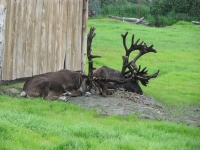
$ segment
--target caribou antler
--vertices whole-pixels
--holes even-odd
[[[99,93],[100,93],[105,96],[106,95],[111,94],[116,91],[117,87],[113,85],[109,84],[109,82],[113,82],[121,84],[129,81],[130,79],[110,78],[102,78],[98,77],[98,78],[93,76],[93,70],[97,69],[93,67],[93,58],[101,58],[101,56],[91,54],[92,50],[92,41],[96,34],[94,32],[96,28],[91,26],[90,31],[87,36],[87,56],[89,65],[88,68],[88,78],[90,82],[92,87],[99,91]],[[113,90],[110,90],[111,89]]]
[[[94,32],[96,28],[92,27],[89,32],[87,38],[87,56],[89,65],[88,68],[89,69],[88,74],[88,78],[92,87],[99,91],[99,93],[103,95],[104,96],[108,94],[112,94],[114,92],[119,88],[124,88],[128,91],[136,92],[136,93],[140,94],[143,92],[137,82],[133,82],[133,78],[135,80],[141,80],[139,81],[143,84],[142,85],[146,86],[151,78],[156,78],[159,72],[159,71],[151,75],[148,75],[148,70],[146,70],[146,67],[143,69],[137,67],[136,65],[136,61],[143,55],[149,52],[156,52],[152,45],[148,47],[143,41],[139,43],[140,39],[138,39],[135,43],[134,40],[134,35],[132,35],[132,40],[130,48],[127,48],[126,42],[126,38],[128,34],[128,32],[127,31],[124,35],[122,34],[124,49],[125,47],[126,55],[122,56],[123,62],[121,72],[117,70],[107,67],[104,66],[97,69],[93,67],[93,58],[100,58],[101,56],[91,54],[92,50],[91,45],[92,47],[92,41],[96,34]],[[131,53],[132,52],[136,50],[140,50],[138,54],[133,60],[129,61],[129,57]],[[98,72],[100,71],[101,73]]]
[[[140,65],[139,68],[136,73],[135,75],[136,79],[140,80],[141,84],[145,86],[147,86],[148,83],[151,78],[156,78],[159,72],[159,70],[155,73],[151,75],[146,75],[148,74],[148,70],[146,70],[146,67],[140,71]]]
[[[96,28],[91,26],[90,31],[87,36],[87,56],[89,65],[88,68],[88,78],[91,84],[91,88],[92,87],[99,91],[99,93],[100,93],[104,96],[108,94],[112,94],[113,92],[110,91],[108,86],[110,85],[106,84],[112,80],[110,79],[105,79],[107,78],[101,79],[103,78],[97,78],[93,76],[93,70],[97,69],[93,67],[93,60],[91,59],[96,58],[101,58],[101,56],[95,55],[93,55],[91,54],[92,50],[92,41],[96,34],[94,32]],[[117,88],[113,86],[113,89],[115,89]]]
[[[90,31],[87,36],[87,55],[89,63],[88,71],[88,75],[89,73],[90,75],[95,68],[93,66],[93,60],[91,59],[96,58],[101,58],[101,56],[93,55],[91,54],[92,48],[91,49],[92,43],[92,41],[94,37],[96,34],[94,32],[96,28],[95,27],[91,27],[90,30]]]
[[[140,44],[138,44],[140,40],[139,38],[134,44],[134,33],[132,36],[132,40],[130,48],[128,50],[126,43],[126,38],[128,34],[128,32],[127,32],[123,35],[122,33],[121,35],[123,39],[123,43],[126,53],[126,55],[124,56],[122,56],[123,62],[122,69],[121,73],[124,75],[130,74],[130,73],[142,83],[142,85],[146,86],[148,83],[149,79],[157,77],[159,70],[155,73],[151,75],[147,76],[148,70],[146,70],[146,66],[141,72],[140,69],[140,65],[139,68],[136,66],[136,61],[143,55],[147,53],[152,52],[156,53],[156,51],[153,47],[153,45],[152,45],[148,47],[146,43],[145,44],[143,40]],[[132,52],[136,50],[139,50],[139,52],[137,56],[131,61],[129,63],[129,57],[131,53]],[[125,70],[129,69],[128,70],[128,71]]]

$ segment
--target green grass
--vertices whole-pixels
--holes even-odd
[[[7,86],[3,85],[4,86],[0,85],[0,89],[5,89],[3,90],[13,88],[13,87],[18,88],[22,88],[24,84],[24,82],[14,81],[16,82],[13,82],[10,84],[5,85]]]
[[[189,127],[179,124],[179,125],[171,123],[145,120],[138,120],[136,116],[133,115],[123,116],[116,115],[112,116],[101,116],[93,111],[89,111],[76,106],[72,103],[67,103],[56,101],[45,101],[41,99],[25,99],[14,97],[10,97],[5,95],[1,95],[0,100],[0,142],[1,140],[0,149],[13,149],[17,150],[26,149],[54,149],[52,150],[71,149],[78,150],[95,149],[99,150],[104,149],[122,149],[126,150],[141,149],[157,150],[164,149],[184,149],[188,150],[190,149],[194,150],[200,148],[200,132],[199,128],[193,127]]]
[[[132,34],[135,34],[135,41],[140,38],[140,41],[145,41],[149,47],[152,43],[157,51],[157,53],[149,53],[143,56],[138,60],[137,65],[141,65],[141,67],[147,67],[149,73],[153,73],[160,69],[159,75],[156,79],[152,79],[147,87],[142,87],[143,91],[147,94],[168,105],[178,105],[181,103],[188,105],[200,105],[200,68],[199,70],[200,62],[200,29],[195,25],[191,23],[187,22],[181,21],[174,25],[169,27],[161,28],[150,27],[123,22],[115,20],[107,19],[90,19],[88,25],[88,29],[93,26],[97,27],[96,31],[96,35],[93,41],[93,54],[97,54],[103,56],[103,58],[94,60],[95,67],[106,65],[116,69],[121,70],[122,62],[121,56],[125,54],[121,36],[119,35],[129,32],[127,39],[127,46],[130,47],[131,38]],[[133,58],[134,54],[130,56]]]

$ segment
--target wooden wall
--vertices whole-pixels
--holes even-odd
[[[86,36],[88,3],[87,0],[6,0],[5,6],[6,8],[5,31],[5,44],[3,53],[2,80],[13,80],[18,78],[27,77],[51,71],[56,71],[65,68],[73,70],[80,70],[85,71],[86,43],[87,41]]]
[[[0,4],[3,4],[1,5],[0,6],[0,85],[1,83],[2,72],[3,60],[3,54],[5,42],[4,40],[5,38],[4,39],[5,35],[4,37],[5,33],[5,23],[6,13],[5,0],[4,1],[0,0],[1,3]]]

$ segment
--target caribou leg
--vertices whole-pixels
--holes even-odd
[[[60,96],[70,96],[71,93],[67,91]]]
[[[83,94],[81,92],[74,89],[69,91],[68,90],[69,96],[74,97],[81,96]]]

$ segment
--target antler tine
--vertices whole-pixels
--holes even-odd
[[[128,63],[128,57],[126,56],[122,56],[123,61],[122,70],[121,71],[123,75],[124,73],[125,72],[127,67],[126,67]]]
[[[137,40],[135,44],[134,43],[134,33],[132,36],[132,42],[130,47],[128,50],[126,43],[126,38],[128,34],[128,32],[124,33],[126,34],[121,34],[121,35],[123,39],[123,44],[126,52],[126,56],[128,56],[129,58],[129,56],[132,51],[142,49],[144,47],[143,42],[143,40],[138,46],[137,43],[138,43],[140,39]]]
[[[151,78],[156,78],[158,76],[159,70],[155,73],[151,75],[147,76],[146,75],[148,71],[144,69],[146,69],[146,66],[141,72],[140,69],[140,65],[139,68],[135,76],[136,76],[136,78],[140,81],[142,85],[147,86],[148,83]]]
[[[133,52],[135,50],[143,50],[145,46],[144,44],[143,46],[144,41],[143,41],[139,44],[137,43],[141,40],[139,38],[134,44],[134,36],[135,36],[133,33],[132,38],[132,42],[130,48],[128,49],[128,53],[125,54],[128,56],[129,56],[131,52]]]
[[[128,49],[126,45],[126,38],[128,34],[128,32],[124,33],[126,34],[121,34],[121,36],[123,39],[123,44],[126,52],[127,54]],[[126,54],[126,56],[127,56],[127,55]]]
[[[136,68],[132,68],[131,63],[133,62],[128,62],[128,56],[122,56],[123,62],[123,64],[121,72],[123,75],[126,75],[130,73],[133,74],[133,72],[135,69]],[[129,68],[129,69],[127,72],[126,69]]]
[[[90,54],[92,49],[91,50],[92,42],[92,41],[94,37],[96,34],[94,32],[96,28],[95,27],[91,27],[90,30],[90,31],[87,36],[87,54]]]
[[[139,49],[139,52],[137,56],[131,61],[133,63],[131,65],[135,68],[137,68],[136,63],[137,60],[143,55],[147,53],[152,52],[156,53],[157,52],[154,48],[153,50],[153,45],[152,45],[148,47],[146,43],[143,44],[143,40],[140,44],[142,44],[143,48]]]
[[[128,32],[126,32],[125,35],[121,34],[121,35],[123,39],[123,44],[126,52],[126,56],[128,56],[129,58],[130,53],[134,51],[134,50],[138,50],[140,51],[138,55],[132,60],[132,66],[133,68],[137,68],[135,62],[136,64],[137,59],[143,55],[149,52],[155,52],[156,54],[156,50],[152,48],[154,47],[153,46],[152,44],[149,48],[146,43],[143,42],[145,41],[140,42],[140,44],[138,44],[140,40],[139,38],[134,44],[134,40],[135,36],[133,33],[132,38],[132,42],[130,48],[128,49],[126,45],[126,38],[128,34]]]
[[[157,52],[153,47],[154,45],[152,43],[152,45],[148,47],[146,43],[144,43],[145,45],[145,50],[148,52],[152,52],[156,53]]]
[[[92,43],[92,41],[96,34],[94,32],[96,28],[95,27],[91,27],[90,30],[90,31],[87,36],[87,57],[89,62],[89,66],[88,69],[89,69],[88,73],[91,74],[91,73],[95,68],[93,66],[93,60],[91,59],[96,58],[100,58],[102,57],[97,55],[93,55],[91,54],[92,48],[91,49]]]
[[[129,55],[130,55],[132,51],[136,50],[140,50],[140,51],[144,50],[145,46],[143,43],[144,43],[143,41],[139,44],[137,43],[141,40],[139,38],[134,44],[134,39],[135,35],[133,33],[132,38],[131,45],[129,49],[127,48],[126,43],[126,38],[128,34],[128,32],[127,32],[123,35],[122,33],[121,35],[123,39],[123,43],[126,53],[126,55],[121,58],[123,58],[123,62],[122,71],[121,71],[124,75],[129,73],[133,74],[133,71],[137,69],[136,64],[135,66],[135,61],[138,59],[133,59],[130,63],[128,59],[129,59]],[[125,72],[128,67],[129,70],[126,72]]]

